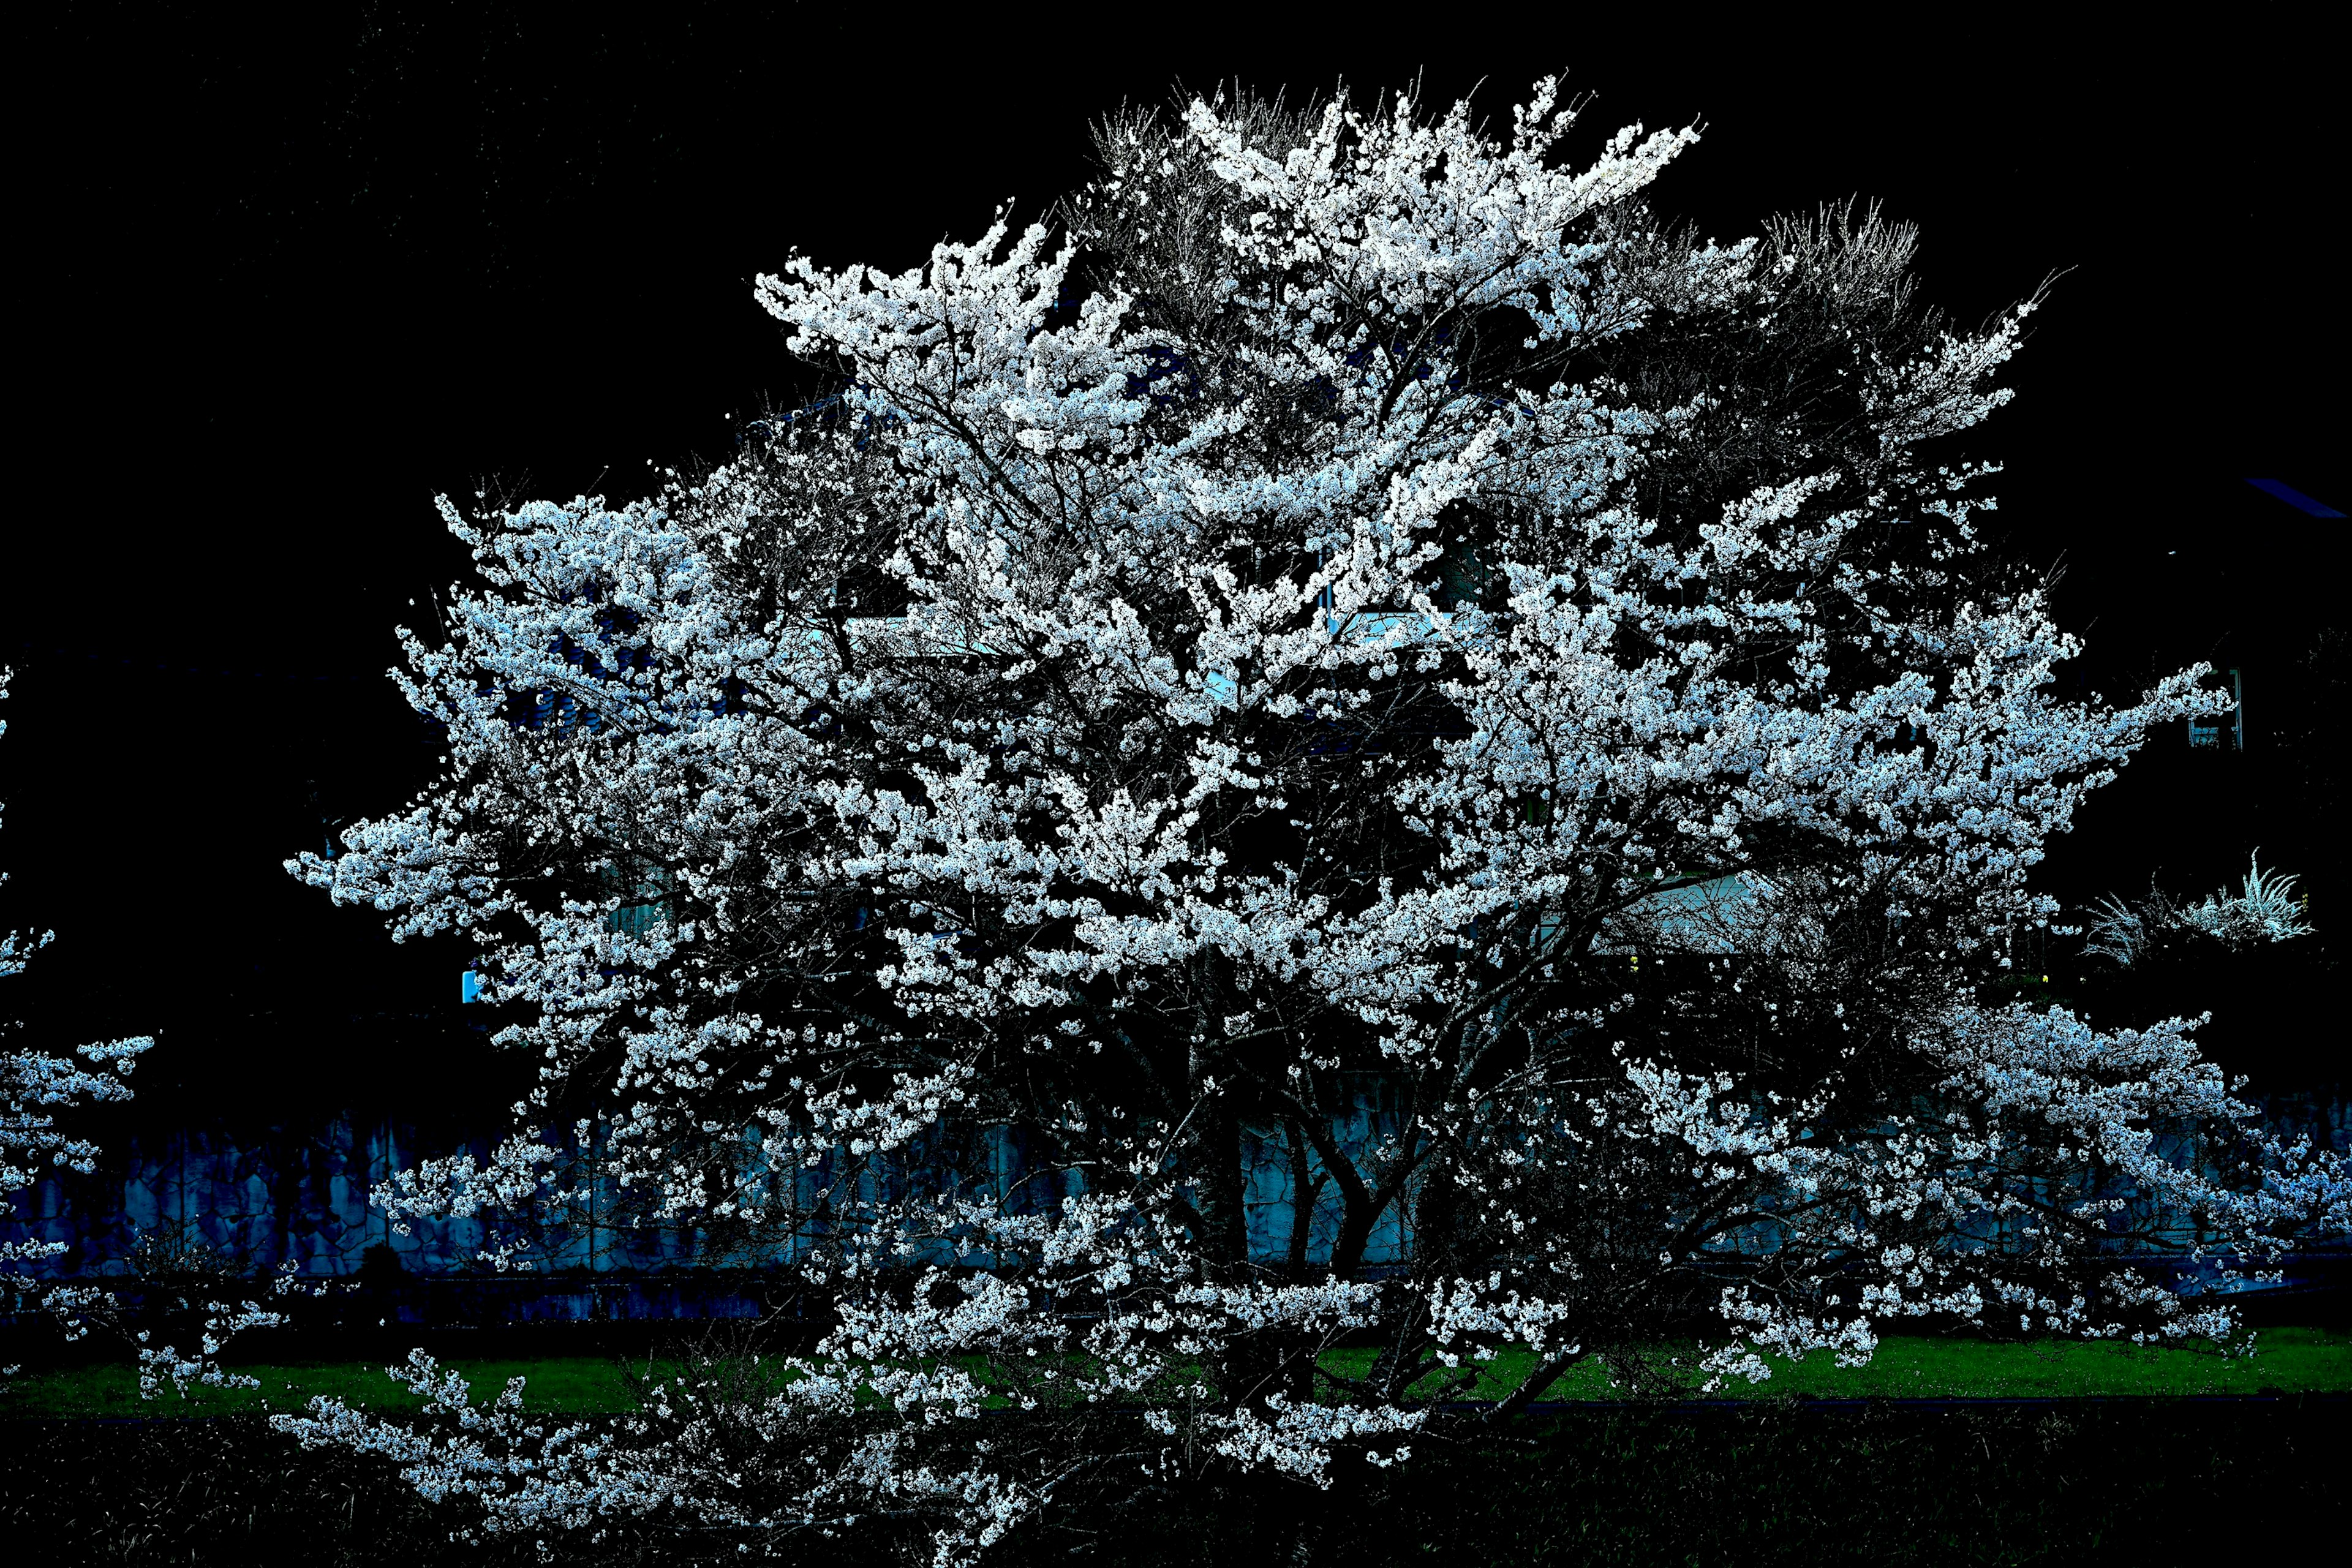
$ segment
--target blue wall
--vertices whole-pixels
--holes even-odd
[[[273,1271],[290,1261],[300,1275],[315,1279],[353,1274],[369,1245],[388,1243],[409,1275],[434,1279],[473,1271],[487,1233],[475,1218],[418,1222],[403,1237],[369,1203],[390,1173],[425,1158],[467,1150],[487,1157],[494,1135],[457,1136],[398,1121],[343,1117],[253,1129],[219,1125],[117,1131],[105,1135],[100,1163],[92,1174],[48,1171],[0,1221],[0,1240],[40,1239],[68,1244],[68,1252],[31,1270],[40,1278],[121,1276],[142,1232],[157,1231],[200,1241],[255,1273]],[[541,1267],[563,1273],[635,1274],[756,1263],[694,1227],[614,1226],[610,1189],[603,1189],[603,1224],[572,1226],[554,1239]],[[1293,1163],[1279,1133],[1245,1138],[1247,1213],[1253,1253],[1269,1262],[1286,1258],[1298,1216]],[[980,1176],[1023,1206],[1045,1206],[1076,1187],[1074,1177],[1035,1167],[1013,1134],[983,1132]],[[2352,1102],[2338,1096],[2279,1098],[2263,1108],[2273,1126],[2343,1148],[2352,1143]],[[1360,1149],[1392,1130],[1393,1115],[1369,1087],[1333,1124],[1344,1146]],[[1340,1219],[1337,1193],[1327,1180],[1307,1216],[1309,1264],[1327,1261]],[[1383,1215],[1365,1258],[1372,1266],[1399,1263],[1410,1251],[1410,1238],[1393,1212]],[[814,1178],[799,1175],[802,1201],[813,1196]]]

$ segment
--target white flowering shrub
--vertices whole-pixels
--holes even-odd
[[[449,739],[446,768],[414,802],[289,868],[406,937],[460,936],[507,1048],[541,1068],[501,1153],[412,1172],[403,1205],[500,1216],[517,1266],[587,1196],[551,1130],[593,1118],[606,1164],[646,1218],[700,1224],[801,1276],[825,1314],[813,1352],[694,1374],[618,1426],[552,1424],[415,1363],[428,1415],[394,1421],[323,1403],[289,1431],[394,1454],[416,1485],[517,1529],[681,1518],[768,1546],[853,1520],[915,1521],[942,1563],[964,1560],[1045,1507],[1238,1466],[1326,1482],[1346,1454],[1388,1462],[1506,1346],[1535,1352],[1505,1411],[1694,1306],[1717,1315],[1716,1368],[1764,1376],[1763,1352],[1868,1357],[1879,1327],[1933,1317],[2008,1332],[2222,1336],[2231,1318],[2119,1266],[2185,1213],[2233,1259],[2344,1218],[2347,1186],[2332,1155],[2265,1142],[2179,1022],[2135,1032],[1979,998],[2011,934],[2057,912],[2030,882],[2046,844],[2158,724],[2217,706],[2186,670],[2124,708],[2061,699],[2052,672],[2076,647],[1977,535],[1985,469],[1945,450],[1992,412],[2030,302],[1969,333],[1914,300],[1908,232],[1842,211],[1717,246],[1662,224],[1643,194],[1696,135],[1622,132],[1584,167],[1559,156],[1571,119],[1546,81],[1496,138],[1452,111],[1208,103],[1105,126],[1102,176],[1045,225],[993,227],[900,275],[796,260],[759,288],[796,352],[840,373],[837,398],[757,426],[734,462],[624,506],[592,498],[445,514],[480,567],[397,678]],[[1251,1243],[1244,1138],[1285,1148],[1338,1212],[1330,1243],[1272,1264]],[[1368,1083],[1392,1110],[1368,1138],[1340,1139],[1335,1118]],[[1381,1347],[1360,1379],[1319,1358],[1344,1335]],[[1013,1140],[1035,1174],[1010,1183],[987,1153]],[[2167,1157],[2186,1127],[2228,1163]],[[1375,1235],[1401,1237],[1401,1266],[1367,1266]]]
[[[2249,871],[2235,894],[2225,888],[2179,912],[2183,926],[2234,948],[2286,941],[2314,933],[2305,916],[2306,901],[2294,896],[2295,876],[2265,873],[2259,865],[2258,853],[2250,857]]]
[[[2147,897],[2132,902],[2109,894],[2093,903],[2084,953],[2127,969],[2178,939],[2206,939],[2227,949],[2241,950],[2294,940],[2315,932],[2307,919],[2307,900],[2294,892],[2298,877],[2263,870],[2257,851],[2250,857],[2249,870],[2237,892],[2221,888],[2200,903],[2181,906],[2153,886]]]

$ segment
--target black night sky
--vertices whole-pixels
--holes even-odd
[[[2274,973],[2218,977],[2216,1050],[2263,1079],[2340,1077],[2341,1044],[2312,1011],[2346,944],[2341,766],[2346,520],[2314,517],[2243,482],[2263,476],[2347,509],[2341,67],[2304,7],[2238,5],[2226,40],[2122,17],[2098,36],[2045,31],[2063,12],[1952,8],[1863,35],[1781,8],[1726,28],[1692,11],[1610,27],[1564,5],[1436,8],[1405,29],[1333,7],[894,8],[648,6],[641,28],[466,5],[261,7],[61,5],[17,55],[18,483],[0,560],[16,690],[1,750],[0,926],[56,928],[59,939],[7,1001],[46,1047],[129,1031],[159,1037],[140,1079],[150,1107],[422,1095],[418,1074],[472,1042],[452,949],[396,950],[370,914],[332,909],[278,868],[341,822],[398,805],[433,761],[432,738],[382,677],[410,601],[464,569],[430,502],[492,477],[528,495],[635,494],[652,460],[726,454],[732,416],[809,388],[749,286],[794,252],[905,268],[941,236],[973,237],[1004,198],[1030,216],[1083,177],[1087,122],[1117,104],[1232,79],[1296,92],[1403,86],[1501,112],[1543,69],[1596,96],[1581,133],[1704,121],[1706,137],[1654,191],[1660,206],[1730,239],[1772,213],[1858,194],[1923,226],[1927,291],[1968,324],[2063,271],[1979,453],[2009,460],[2000,524],[2024,558],[2062,567],[2065,620],[2092,637],[2084,683],[2110,692],[2200,658],[2243,671],[2248,749],[2192,755],[2174,732],[2092,808],[2049,869],[2060,891],[2210,890],[2260,845],[2266,863],[2302,873],[2321,932]]]

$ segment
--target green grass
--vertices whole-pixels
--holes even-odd
[[[293,1365],[251,1364],[230,1369],[259,1379],[257,1390],[222,1390],[192,1385],[184,1400],[167,1389],[152,1402],[141,1399],[134,1369],[125,1364],[103,1364],[19,1375],[0,1401],[0,1415],[58,1417],[194,1416],[299,1410],[314,1394],[340,1397],[350,1405],[382,1411],[415,1410],[424,1404],[377,1363],[339,1363]],[[532,1361],[462,1361],[444,1363],[468,1379],[478,1404],[496,1395],[510,1377],[526,1376],[525,1408],[564,1414],[613,1413],[636,1407],[619,1364],[603,1357],[563,1357]]]
[[[1769,1402],[1804,1395],[1824,1398],[2170,1397],[2263,1392],[2352,1392],[2352,1332],[2282,1327],[2263,1331],[2255,1356],[2226,1358],[2200,1350],[2070,1342],[2007,1344],[1946,1339],[1888,1337],[1864,1369],[1840,1369],[1826,1352],[1796,1365],[1777,1360],[1766,1384],[1727,1383],[1716,1396]],[[299,1409],[312,1395],[339,1396],[352,1405],[383,1411],[415,1409],[421,1403],[373,1363],[249,1366],[236,1369],[261,1380],[258,1390],[194,1389],[184,1401],[168,1392],[156,1401],[142,1401],[129,1366],[108,1364],[20,1375],[0,1397],[0,1415],[75,1417],[210,1415]],[[530,1361],[458,1361],[446,1363],[471,1382],[477,1401],[492,1396],[513,1376],[526,1376],[525,1407],[554,1414],[605,1414],[635,1407],[620,1363],[604,1358],[569,1357]],[[1601,1365],[1591,1362],[1570,1370],[1544,1397],[1550,1400],[1607,1400],[1623,1397]],[[1516,1386],[1533,1361],[1525,1352],[1507,1352],[1479,1369],[1478,1384],[1454,1398],[1496,1399]],[[1664,1346],[1651,1353],[1654,1366],[1690,1394],[1699,1393],[1693,1346]],[[1342,1350],[1327,1355],[1325,1365],[1345,1375],[1368,1371],[1372,1352]]]
[[[2352,1391],[2352,1332],[2304,1328],[2275,1328],[2259,1334],[2256,1355],[2223,1357],[2212,1351],[2102,1342],[1991,1342],[1923,1337],[1887,1337],[1864,1368],[1841,1368],[1829,1352],[1818,1352],[1800,1363],[1767,1356],[1773,1376],[1761,1384],[1729,1379],[1710,1397],[1762,1400],[1795,1398],[2070,1398]],[[1624,1396],[1601,1363],[1588,1361],[1569,1370],[1543,1397],[1557,1401],[1607,1400]],[[1482,1367],[1476,1386],[1453,1397],[1496,1400],[1515,1388],[1534,1364],[1530,1353],[1506,1351]],[[1668,1384],[1696,1396],[1702,1391],[1695,1345],[1662,1347],[1649,1360]],[[1340,1352],[1327,1360],[1339,1372],[1359,1373],[1369,1368],[1372,1352]]]

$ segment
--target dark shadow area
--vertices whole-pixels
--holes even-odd
[[[1083,1534],[1048,1523],[1006,1543],[1013,1559],[1155,1568],[1201,1564],[1566,1564],[1636,1568],[1689,1563],[2074,1564],[2179,1562],[2242,1546],[2251,1519],[2281,1540],[2339,1539],[2348,1509],[2340,1474],[2343,1399],[2128,1403],[1933,1408],[1883,1406],[1587,1413],[1529,1421],[1489,1440],[1422,1443],[1410,1464],[1381,1472],[1351,1461],[1330,1491],[1264,1480],[1195,1496],[1181,1508],[1146,1489]],[[67,1566],[129,1563],[497,1564],[544,1562],[531,1539],[450,1543],[448,1516],[422,1505],[381,1458],[301,1452],[249,1419],[203,1422],[7,1424],[0,1428],[0,1530],[36,1561]],[[623,1526],[601,1542],[551,1536],[552,1560],[575,1564],[683,1564],[762,1561],[729,1540],[672,1536]],[[840,1566],[886,1561],[887,1542],[805,1533],[779,1539],[776,1559]]]

